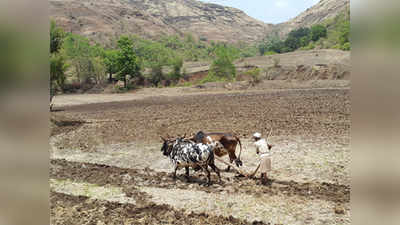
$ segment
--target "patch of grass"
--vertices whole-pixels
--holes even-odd
[[[194,85],[194,83],[192,82],[183,82],[185,83],[178,85],[181,87],[189,87]]]
[[[232,80],[225,77],[219,77],[213,74],[214,73],[209,73],[207,76],[200,81],[200,84],[202,84],[210,82],[224,82]]]

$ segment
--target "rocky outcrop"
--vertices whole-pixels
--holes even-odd
[[[171,35],[175,34],[182,35],[186,32],[203,39],[231,42],[243,41],[246,42],[253,42],[261,39],[272,30],[273,25],[264,23],[248,16],[242,11],[234,8],[221,6],[216,4],[205,3],[194,0],[49,0],[50,10],[50,17],[65,29],[85,36],[95,41],[105,42],[122,34],[136,34],[145,37],[156,37],[164,34]]]

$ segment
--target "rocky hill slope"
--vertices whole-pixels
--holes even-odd
[[[49,0],[50,10],[50,17],[53,19],[67,31],[71,31],[80,34],[97,41],[105,42],[111,38],[115,38],[122,34],[136,34],[145,37],[155,37],[165,34],[170,35],[175,34],[182,35],[185,33],[191,33],[198,37],[204,39],[231,42],[242,41],[247,42],[251,42],[259,40],[272,30],[273,25],[264,23],[248,16],[242,11],[234,8],[221,6],[215,4],[205,3],[195,0]]]
[[[296,17],[284,23],[278,24],[275,29],[280,35],[280,36],[284,36],[290,32],[291,30],[296,29],[302,27],[311,27],[312,25],[321,23],[326,20],[334,17],[341,13],[350,8],[350,0],[322,0],[312,7],[308,9]]]

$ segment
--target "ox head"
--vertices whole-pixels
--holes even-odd
[[[161,153],[162,151],[164,156],[169,156],[172,150],[173,146],[174,140],[167,139],[163,137],[160,136],[162,140],[163,144],[161,149]]]

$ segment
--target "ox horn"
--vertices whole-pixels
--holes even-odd
[[[161,141],[165,141],[167,140],[163,137],[161,136],[159,137],[163,140]]]

